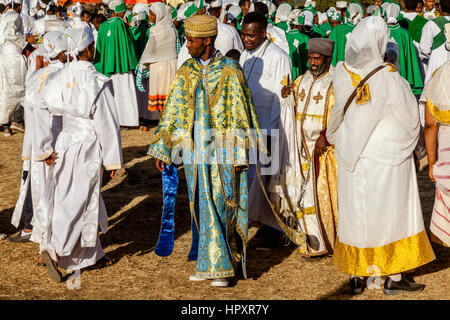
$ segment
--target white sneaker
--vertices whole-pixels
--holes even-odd
[[[229,281],[225,279],[214,279],[213,281],[212,279],[211,286],[216,287],[228,287],[229,285]]]
[[[191,281],[203,281],[207,280],[205,278],[201,278],[196,275],[192,275],[194,276],[190,276],[189,279]]]

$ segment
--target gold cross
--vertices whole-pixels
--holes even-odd
[[[284,86],[288,86],[289,83],[287,75],[285,75],[282,80],[280,84]]]
[[[300,98],[301,102],[303,102],[306,96],[305,89],[303,89],[300,94]]]
[[[78,85],[75,81],[75,78],[73,78],[73,82],[71,82],[67,83],[66,87],[70,89],[69,103],[72,104],[72,94],[73,90],[72,89]]]
[[[277,40],[276,39],[272,37],[270,33],[269,32],[268,37],[269,41],[273,43]]]
[[[40,93],[44,84],[50,73],[50,72],[48,69],[47,71],[39,76],[39,77],[41,80],[40,84],[39,85],[39,89],[38,87],[37,94],[39,94]]]
[[[320,93],[320,90],[317,95],[312,98],[316,101],[316,103],[317,105],[319,101],[323,99],[323,97]]]

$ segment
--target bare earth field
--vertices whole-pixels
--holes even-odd
[[[370,300],[393,299],[450,299],[450,249],[434,244],[437,260],[413,272],[416,281],[426,285],[425,291],[417,294],[389,297],[383,294],[382,289],[365,290],[361,296],[350,297],[348,287],[348,276],[335,269],[330,258],[310,262],[302,260],[296,246],[290,245],[270,251],[256,251],[254,242],[251,238],[257,230],[256,226],[250,226],[247,265],[248,279],[239,278],[228,288],[211,288],[209,281],[193,283],[187,279],[195,272],[195,262],[187,262],[191,239],[190,222],[186,185],[182,171],[177,200],[175,242],[173,254],[166,258],[159,257],[152,252],[159,236],[162,202],[161,177],[152,159],[145,155],[154,129],[147,132],[135,130],[122,131],[125,169],[119,171],[112,181],[105,175],[102,192],[109,215],[109,231],[100,237],[107,256],[113,260],[113,265],[100,270],[86,271],[81,274],[80,289],[69,289],[66,283],[55,284],[47,277],[47,268],[37,266],[38,245],[33,243],[14,244],[6,240],[0,241],[0,299],[195,299],[266,299],[270,300],[287,299],[352,299]],[[21,153],[23,134],[16,134],[8,138],[0,136],[0,233],[12,234],[16,232],[10,221],[18,195],[22,168]],[[434,186],[429,180],[425,171],[419,173],[418,177],[423,209],[427,230],[434,200]]]

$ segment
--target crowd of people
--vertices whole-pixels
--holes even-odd
[[[436,197],[430,226],[431,240],[441,245],[450,246],[448,130],[450,123],[450,0],[402,0],[376,0],[374,4],[342,1],[320,13],[316,1],[306,1],[294,8],[288,1],[248,0],[204,0],[125,4],[123,0],[104,1],[98,5],[62,4],[48,0],[10,0],[0,5],[0,122],[6,139],[15,131],[24,132],[22,153],[23,169],[20,192],[11,223],[21,231],[8,238],[13,242],[33,241],[39,244],[38,263],[47,267],[50,279],[62,282],[61,268],[68,271],[108,267],[111,262],[104,254],[98,232],[107,232],[107,215],[101,192],[103,170],[110,171],[111,178],[123,166],[121,130],[147,130],[151,120],[159,120],[148,150],[162,176],[164,202],[159,240],[154,253],[168,256],[173,246],[174,204],[177,191],[179,170],[182,165],[186,178],[192,224],[192,245],[188,260],[196,260],[196,271],[189,281],[211,280],[211,286],[226,287],[239,270],[245,279],[249,221],[260,226],[254,237],[258,250],[275,250],[288,239],[298,247],[305,261],[332,257],[336,269],[350,275],[349,286],[353,295],[362,293],[375,267],[384,278],[384,294],[422,291],[425,285],[414,282],[410,272],[436,259],[424,222],[416,173],[428,166],[429,178],[436,184]]]

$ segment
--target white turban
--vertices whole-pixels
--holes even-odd
[[[215,0],[211,2],[210,7],[213,8],[217,8],[222,7],[222,0]]]
[[[336,8],[339,9],[347,8],[347,1],[337,1],[336,4]]]
[[[67,38],[67,54],[72,56],[75,59],[83,51],[94,41],[94,37],[91,28],[88,27],[69,29],[63,35]]]
[[[362,19],[363,19],[364,14],[362,6],[358,3],[350,3],[350,4],[347,9],[346,14],[346,18],[345,16],[346,22],[349,21],[355,24],[356,25]]]

